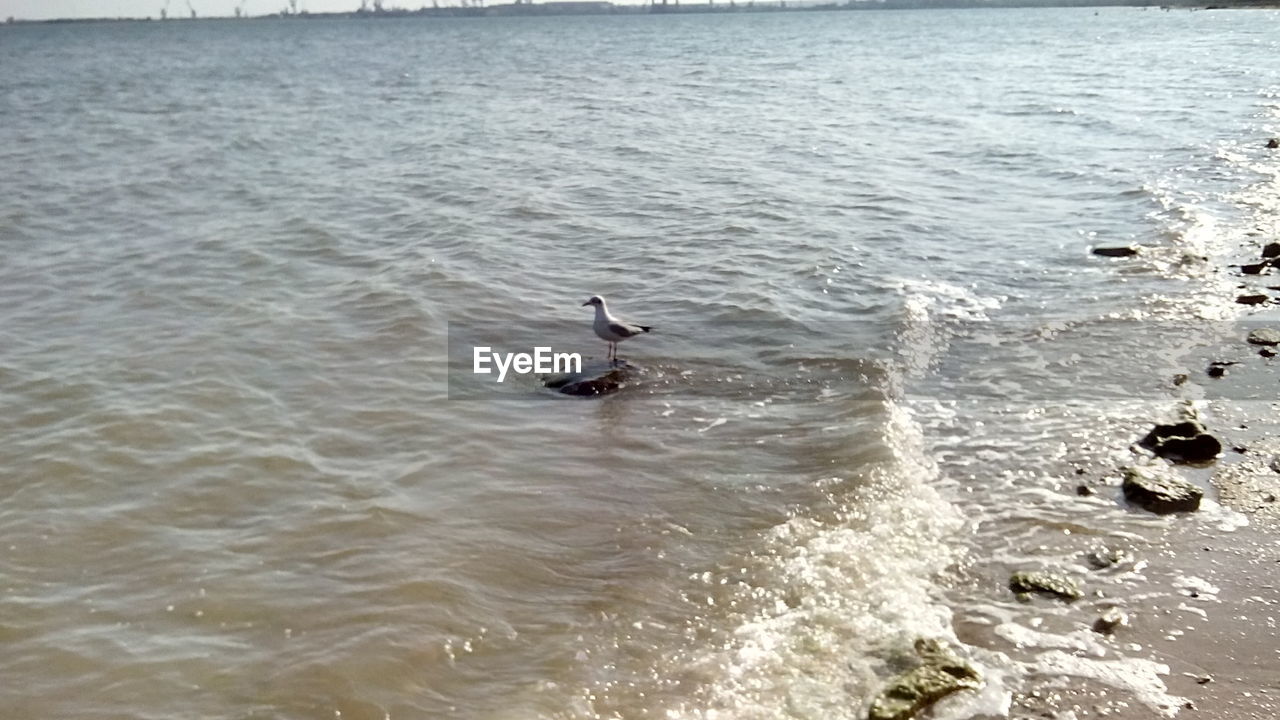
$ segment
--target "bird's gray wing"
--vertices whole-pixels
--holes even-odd
[[[627,338],[632,337],[647,331],[640,326],[633,325],[619,322],[610,322],[608,325],[608,331],[620,337]]]

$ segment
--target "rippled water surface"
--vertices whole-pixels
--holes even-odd
[[[1276,13],[1115,9],[600,17],[128,23],[0,28],[0,673],[6,718],[856,718],[920,635],[952,639],[986,671],[988,691],[946,709],[949,718],[1004,713],[1010,689],[1035,670],[1014,648],[1029,612],[993,582],[1007,564],[1070,556],[1096,537],[1150,538],[1160,527],[1109,502],[1061,495],[1073,453],[1105,455],[1108,432],[1137,433],[1139,407],[1168,400],[1160,371],[1194,329],[1229,315],[1233,284],[1212,269],[1252,230],[1275,227],[1275,205],[1256,189],[1277,171],[1259,139],[1280,124]],[[591,400],[558,398],[527,377],[463,395],[447,368],[449,329],[570,328],[563,349],[602,356],[582,301],[595,292],[656,332],[622,345],[640,376],[619,394]],[[1150,245],[1140,260],[1122,263],[1089,256],[1090,245]]]

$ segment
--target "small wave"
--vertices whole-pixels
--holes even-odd
[[[524,203],[504,208],[500,213],[507,217],[518,220],[553,220],[562,218],[561,213],[545,207],[527,203]]]
[[[932,578],[954,560],[944,540],[959,525],[948,504],[930,490],[929,481],[935,471],[920,454],[918,429],[907,411],[891,405],[887,408],[886,447],[893,448],[893,458],[858,476],[831,478],[829,488],[843,487],[843,493],[831,496],[836,505],[829,521],[806,515],[794,518],[768,531],[754,561],[762,574],[748,594],[730,605],[742,609],[722,647],[692,661],[709,683],[704,700],[682,702],[667,715],[676,718],[704,718],[721,711],[742,718],[773,718],[785,711],[805,717],[858,718],[888,663],[907,650],[916,637],[952,637],[949,609],[937,602]]]

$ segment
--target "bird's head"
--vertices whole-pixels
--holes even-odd
[[[602,307],[604,304],[604,300],[599,296],[593,296],[585,302],[584,302],[582,306],[591,306]]]

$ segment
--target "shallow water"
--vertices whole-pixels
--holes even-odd
[[[267,718],[855,718],[920,634],[959,640],[989,676],[987,693],[944,710],[953,718],[1004,712],[1010,691],[1036,672],[1071,672],[1051,653],[1024,657],[1025,628],[1068,636],[998,587],[1005,567],[1068,562],[1094,541],[1156,542],[1166,525],[1097,498],[1069,498],[1073,467],[1106,465],[1113,437],[1139,436],[1152,409],[1171,405],[1167,376],[1189,344],[1210,341],[1233,315],[1233,281],[1214,269],[1259,227],[1274,235],[1276,158],[1261,147],[1280,122],[1279,14],[1111,9],[446,20],[180,22],[0,27],[0,389],[1,702],[10,717]],[[618,395],[587,401],[554,397],[529,378],[481,387],[447,362],[451,339],[543,329],[565,348],[600,357],[582,301],[595,292],[657,331],[622,346],[642,377]],[[1134,262],[1091,257],[1090,245],[1152,245]],[[1149,680],[1146,653],[1114,651],[1104,659]]]

